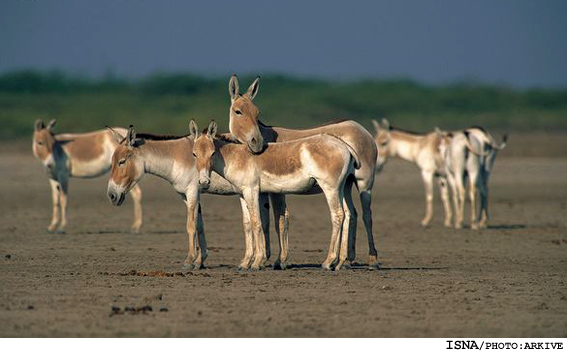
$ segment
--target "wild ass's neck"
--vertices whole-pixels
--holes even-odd
[[[416,153],[417,147],[424,136],[416,134],[405,132],[392,130],[390,133],[389,154],[392,156],[396,156],[410,162],[415,162],[416,157]]]
[[[226,142],[215,138],[214,142],[217,153],[213,157],[212,166],[212,170],[231,183],[234,178],[234,173],[239,172],[241,168],[248,164],[246,161],[255,157],[249,152],[244,144]],[[236,161],[240,165],[238,168],[231,168]]]
[[[176,161],[185,154],[190,157],[192,149],[192,141],[188,138],[179,138],[181,139],[156,141],[150,140],[145,140],[145,143],[139,147],[144,163],[144,171],[164,179],[175,185],[178,184],[180,179],[184,175],[175,166],[183,165],[183,161]]]

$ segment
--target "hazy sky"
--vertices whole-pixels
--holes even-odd
[[[524,87],[540,86],[567,87],[567,1],[487,0],[343,1],[248,1],[61,1],[2,0],[0,4],[0,73],[22,68],[60,69],[74,73],[98,76],[110,71],[121,76],[138,77],[159,71],[186,71],[216,75],[286,73],[302,76],[349,79],[354,78],[411,78],[427,83],[452,82],[465,79]]]

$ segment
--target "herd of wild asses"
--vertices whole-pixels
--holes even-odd
[[[67,224],[68,183],[70,177],[88,178],[110,173],[107,194],[113,205],[121,206],[127,193],[131,194],[134,206],[133,232],[139,232],[142,225],[141,191],[137,183],[145,172],[166,179],[182,197],[187,207],[188,256],[183,265],[185,269],[203,268],[207,253],[199,193],[222,195],[239,195],[241,204],[245,237],[245,254],[239,265],[240,270],[258,270],[263,268],[271,254],[268,236],[270,204],[272,208],[279,245],[279,254],[273,264],[276,269],[288,268],[288,237],[289,211],[286,204],[285,194],[324,194],[329,208],[332,230],[328,254],[321,266],[325,269],[338,269],[349,266],[354,260],[357,217],[352,198],[353,184],[359,193],[362,210],[362,217],[369,245],[368,267],[378,268],[379,264],[372,229],[371,193],[376,173],[381,171],[389,156],[395,156],[416,164],[420,169],[425,188],[426,208],[421,224],[426,227],[432,221],[434,177],[438,183],[445,214],[444,225],[459,229],[463,227],[465,197],[467,185],[471,208],[471,229],[486,228],[488,220],[488,182],[497,153],[506,146],[506,135],[499,144],[484,128],[476,126],[460,131],[447,132],[437,128],[428,134],[418,134],[395,128],[385,119],[374,121],[375,137],[354,120],[343,120],[304,130],[267,126],[259,120],[260,111],[253,101],[259,91],[259,77],[252,83],[245,93],[240,93],[238,79],[234,74],[229,81],[230,100],[229,132],[219,134],[214,120],[201,132],[193,119],[189,124],[189,133],[182,136],[163,136],[136,132],[135,128],[108,127],[103,130],[78,134],[54,134],[55,119],[46,124],[41,119],[36,120],[33,138],[33,153],[42,163],[47,173],[52,190],[52,218],[47,232],[64,232]]]

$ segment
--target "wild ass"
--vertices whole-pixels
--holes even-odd
[[[371,194],[374,180],[377,151],[372,135],[361,125],[351,120],[347,120],[303,130],[289,129],[264,125],[259,119],[260,111],[253,101],[259,91],[259,77],[252,83],[245,94],[240,94],[237,76],[233,75],[229,82],[229,92],[231,99],[231,104],[229,112],[229,127],[232,137],[246,146],[251,153],[262,154],[268,142],[285,142],[322,134],[334,136],[343,141],[351,147],[360,160],[360,168],[355,170],[354,174],[355,178],[354,182],[359,192],[363,213],[363,220],[367,235],[369,248],[369,267],[378,267],[377,252],[374,242],[372,227]],[[355,257],[355,243],[357,214],[353,204],[350,210],[345,210],[349,225],[349,251],[348,260],[353,261]],[[280,215],[276,220],[276,224],[284,224],[284,215]],[[285,199],[281,199],[284,204],[279,207],[288,214]]]
[[[214,120],[200,136],[195,122],[191,120],[190,127],[191,134],[197,136],[193,149],[199,176],[199,183],[204,189],[210,185],[211,170],[217,173],[239,189],[239,193],[248,209],[251,220],[253,239],[246,235],[246,253],[239,267],[246,269],[261,269],[265,261],[264,242],[259,216],[260,209],[259,200],[259,193],[298,194],[318,193],[322,190],[325,195],[331,213],[332,231],[330,246],[327,258],[321,266],[325,269],[331,269],[336,263],[336,269],[340,268],[347,258],[348,236],[348,223],[345,223],[345,210],[349,209],[349,201],[353,178],[349,178],[360,165],[357,155],[344,141],[326,134],[321,134],[302,139],[279,143],[269,143],[264,148],[262,154],[254,155],[250,153],[245,145],[226,141],[216,138],[217,126]]]
[[[507,135],[503,136],[502,144],[497,144],[489,133],[479,127],[473,127],[463,131],[451,132],[444,132],[436,128],[436,132],[443,139],[439,149],[444,157],[448,179],[453,193],[453,200],[456,214],[455,223],[455,228],[462,228],[464,213],[465,191],[468,178],[469,190],[469,197],[471,204],[471,228],[475,230],[486,227],[488,216],[488,181],[497,152],[506,146]],[[480,213],[477,214],[478,207],[476,201],[477,188],[480,193]]]
[[[52,191],[52,219],[50,224],[47,228],[48,232],[58,232],[63,233],[67,224],[68,182],[70,177],[85,178],[93,178],[104,174],[110,170],[112,153],[117,145],[110,132],[105,130],[79,134],[53,134],[53,128],[57,122],[54,118],[46,126],[42,120],[38,119],[35,123],[35,130],[33,136],[33,155],[42,162],[48,176]],[[134,221],[132,225],[132,231],[138,233],[142,224],[142,211],[141,202],[142,194],[140,188],[136,186],[132,191],[132,196],[134,207]],[[116,128],[117,131],[124,133],[127,131],[123,128]]]
[[[409,162],[415,163],[420,169],[425,188],[426,202],[426,206],[425,215],[420,224],[425,227],[429,225],[433,216],[433,179],[437,178],[445,214],[444,226],[451,227],[452,212],[449,198],[449,194],[445,168],[444,159],[440,152],[439,148],[442,138],[435,132],[424,134],[418,134],[393,128],[386,119],[382,119],[381,124],[374,120],[372,121],[376,130],[375,141],[378,148],[378,156],[376,164],[377,171],[381,171],[390,156],[394,157],[398,157]]]
[[[121,205],[126,194],[135,188],[145,172],[162,178],[170,182],[177,193],[181,195],[187,206],[187,221],[186,228],[189,239],[189,246],[188,255],[183,265],[184,269],[202,268],[207,255],[207,249],[198,190],[198,175],[195,166],[195,159],[192,154],[195,136],[191,135],[177,137],[173,136],[160,136],[149,134],[137,134],[132,125],[124,136],[116,130],[113,135],[118,144],[113,154],[111,170],[108,186],[108,196],[112,203],[117,206]],[[227,181],[216,174],[212,174],[211,183],[206,193],[221,195],[234,195],[239,192]],[[268,236],[269,218],[266,208],[262,208],[261,217],[265,228],[264,232]],[[247,209],[243,206],[243,220],[245,233],[250,232],[250,223]],[[197,253],[194,234],[198,235],[200,253]],[[267,195],[262,194],[263,203],[267,203]]]

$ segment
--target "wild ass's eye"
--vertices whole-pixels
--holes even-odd
[[[193,152],[193,155],[196,159],[197,157],[197,156],[195,152]]]
[[[118,165],[121,166],[125,164],[126,160],[127,159],[122,159],[118,161]]]
[[[235,110],[235,113],[238,115],[242,115],[242,112],[239,110]]]
[[[38,144],[36,145],[43,145],[43,143],[44,142],[40,141],[35,142]]]

